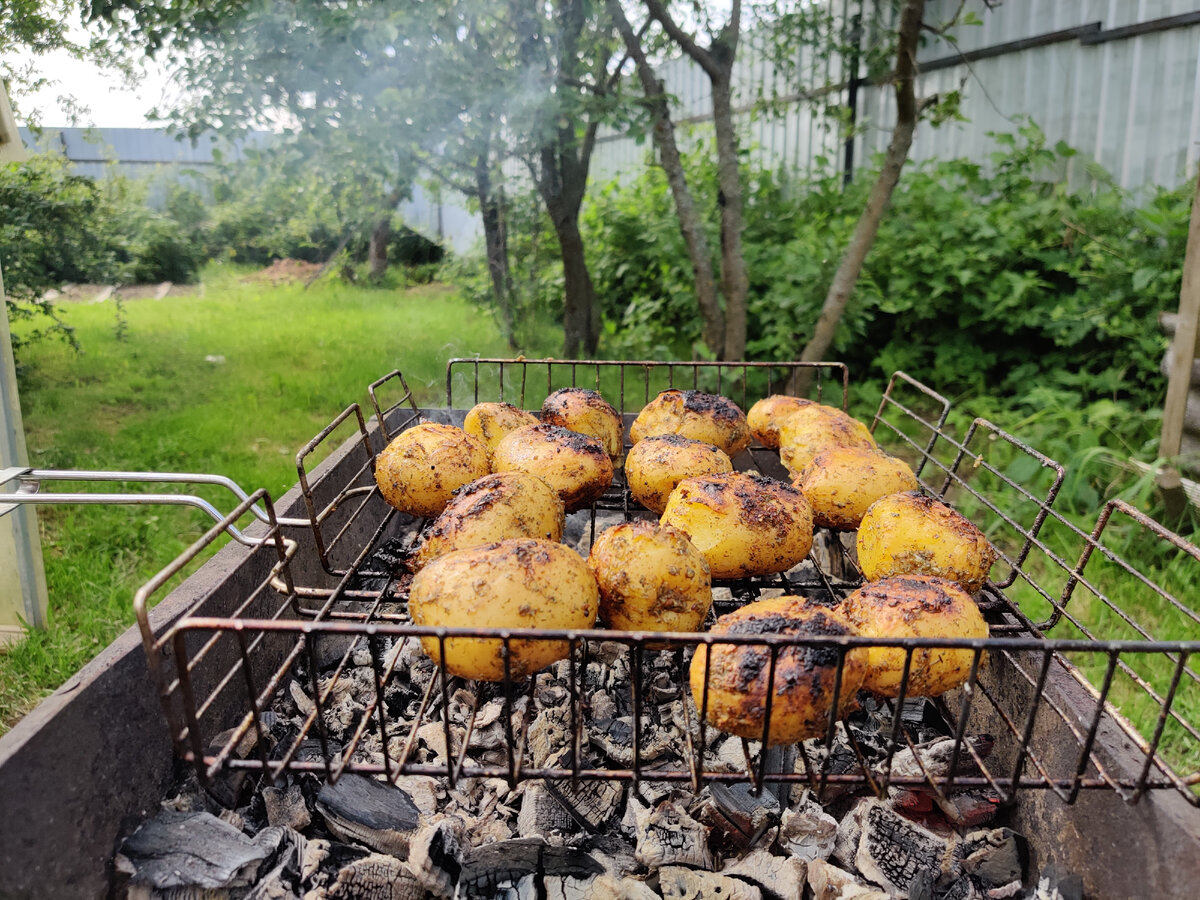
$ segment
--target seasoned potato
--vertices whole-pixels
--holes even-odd
[[[747,412],[748,426],[753,437],[765,447],[776,448],[780,447],[780,438],[779,429],[787,415],[805,406],[813,405],[813,401],[786,395],[775,394],[758,401]]]
[[[722,731],[750,739],[761,740],[765,723],[771,650],[765,645],[716,643],[698,646],[690,667],[690,686],[697,709],[705,708],[705,719]],[[784,646],[776,652],[768,744],[790,743],[826,734],[833,705],[839,653],[833,646]],[[753,602],[734,612],[719,618],[709,633],[713,635],[785,635],[817,639],[853,635],[853,626],[837,611],[812,605],[801,597],[784,596]],[[838,699],[838,719],[853,710],[855,697],[865,674],[867,658],[864,648],[846,650]]]
[[[611,459],[597,439],[555,425],[542,424],[518,429],[503,437],[493,453],[492,467],[495,472],[522,471],[540,477],[558,492],[568,512],[585,507],[601,496],[613,480],[614,471]]]
[[[558,541],[562,538],[565,517],[563,504],[556,491],[539,477],[521,472],[505,472],[485,476],[459,489],[441,514],[423,535],[410,561],[414,572],[445,553],[514,538],[530,538]]]
[[[874,581],[893,575],[934,575],[955,581],[972,594],[982,587],[998,555],[986,538],[969,520],[948,506],[917,491],[910,491],[884,496],[870,507],[860,523],[856,541],[859,564],[866,579]]]
[[[635,444],[646,438],[659,435],[676,434],[717,446],[732,458],[749,446],[750,434],[744,413],[728,398],[693,390],[670,389],[660,393],[644,407],[631,426],[630,439]]]
[[[611,629],[639,631],[698,631],[712,604],[711,578],[708,563],[680,530],[649,521],[638,520],[611,527],[599,535],[592,546],[587,563],[600,588],[600,617]]]
[[[531,413],[506,402],[483,402],[475,405],[466,414],[463,427],[465,431],[479,438],[486,446],[489,456],[494,452],[496,446],[505,435],[518,428],[538,424],[538,418]]]
[[[558,390],[548,396],[541,407],[542,422],[566,428],[598,439],[616,465],[623,456],[623,425],[621,415],[596,391],[573,387]]]
[[[815,524],[841,530],[852,530],[857,528],[870,505],[880,498],[889,494],[918,489],[919,483],[911,468],[904,461],[870,448],[840,446],[826,449],[813,458],[793,484],[802,490],[812,507]]]
[[[692,476],[733,472],[732,460],[717,446],[677,435],[661,435],[640,440],[632,449],[625,462],[626,479],[632,496],[640,504],[659,515],[663,512],[670,494],[682,479]]]
[[[416,625],[489,629],[517,628],[586,629],[595,624],[599,598],[596,583],[583,559],[573,550],[560,543],[539,540],[515,539],[453,552],[437,558],[418,572],[412,581],[408,609]],[[502,639],[453,637],[445,639],[446,668],[451,673],[469,679],[500,681],[505,677]],[[565,641],[512,639],[509,644],[509,666],[512,679],[520,679],[568,655],[570,645]],[[439,642],[436,637],[422,637],[422,649],[436,661],[440,661]]]
[[[987,624],[973,599],[953,581],[929,576],[894,576],[861,587],[844,600],[839,608],[862,636],[896,638],[987,638],[989,633]],[[913,651],[907,690],[907,696],[936,696],[962,684],[968,679],[974,653],[970,649],[920,648]],[[867,647],[866,673],[863,687],[883,696],[897,697],[900,689],[906,650],[895,647]]]
[[[490,472],[487,449],[479,439],[454,426],[432,423],[421,423],[399,434],[377,457],[375,479],[385,500],[397,510],[419,516],[436,516],[442,512],[455,490]]]
[[[791,485],[758,475],[735,473],[684,478],[670,496],[660,521],[683,531],[709,563],[713,578],[738,578],[786,571],[804,559],[811,548],[813,536],[811,510],[802,493]]]
[[[854,447],[874,449],[877,445],[867,426],[838,409],[814,403],[794,411],[785,418],[779,428],[781,461],[793,477],[797,477],[818,453],[833,446]]]

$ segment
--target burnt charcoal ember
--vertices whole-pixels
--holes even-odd
[[[893,807],[904,815],[933,829],[954,827],[959,828],[976,828],[990,823],[998,814],[1002,799],[998,792],[990,788],[955,791],[943,799],[930,791],[897,789],[889,790],[889,800]]]
[[[453,897],[462,872],[466,851],[464,836],[464,822],[456,817],[448,816],[437,822],[422,827],[413,838],[411,846],[410,867],[420,884],[433,895],[440,898],[449,898]]]
[[[489,898],[501,896],[527,878],[534,876],[541,879],[560,880],[565,883],[576,882],[569,887],[581,896],[587,896],[580,882],[589,882],[604,871],[602,866],[585,852],[572,848],[551,846],[541,839],[530,838],[497,842],[473,849],[466,858],[458,883],[457,896],[463,898]]]
[[[806,863],[796,858],[775,856],[766,850],[759,849],[751,852],[744,857],[726,865],[721,870],[722,875],[747,881],[758,887],[766,898],[798,898],[802,896],[806,878]]]
[[[667,866],[659,870],[659,890],[664,900],[704,900],[704,898],[719,897],[729,900],[761,900],[762,892],[758,887],[737,879],[714,873],[695,870],[678,866]]]
[[[778,840],[779,845],[799,860],[827,859],[833,851],[838,831],[838,821],[824,811],[822,807],[806,794],[796,806],[783,812]]]
[[[614,815],[621,804],[624,793],[624,785],[617,780],[581,780],[574,785],[568,780],[548,780],[544,783],[547,791],[580,826],[593,833],[601,831]],[[570,764],[564,759],[558,764],[566,766]]]
[[[807,870],[807,878],[814,900],[891,900],[892,895],[870,887],[857,880],[853,875],[819,858],[808,863]]]
[[[624,716],[613,719],[590,722],[589,733],[591,743],[603,752],[609,760],[622,767],[631,767],[634,762],[634,732],[632,716]],[[643,716],[638,734],[638,750],[637,757],[643,764],[657,761],[670,754],[676,754],[681,738],[675,730],[654,726],[651,716]]]
[[[955,777],[980,774],[979,768],[971,751],[981,759],[987,759],[994,746],[994,737],[987,734],[965,735],[959,747],[957,760],[954,756],[955,740],[951,737],[940,737],[927,743],[901,749],[894,754],[890,771],[893,778],[932,778],[940,781],[948,777],[953,770]],[[876,766],[877,773],[882,775],[885,765]]]
[[[323,817],[330,832],[344,840],[359,842],[375,850],[405,858],[408,854],[410,839],[420,823],[419,811],[408,794],[395,786],[354,774],[344,774],[336,783],[324,785],[317,798],[316,807]]]
[[[362,591],[383,591],[391,580],[408,572],[409,551],[416,534],[406,534],[384,540],[350,578],[347,585],[349,590]]]
[[[971,832],[963,839],[960,851],[964,870],[988,888],[1000,887],[1022,879],[1026,849],[1020,836],[1007,827]]]
[[[743,783],[713,783],[709,788],[709,800],[700,819],[724,836],[728,843],[740,853],[754,846],[768,830],[777,826],[780,822],[781,809],[778,799],[768,791],[764,790],[756,797],[750,785]]]
[[[1031,900],[1083,900],[1084,896],[1083,891],[1082,879],[1079,875],[1065,872],[1051,864],[1040,874]]]
[[[424,900],[426,892],[406,864],[392,856],[377,854],[372,854],[348,864],[339,870],[334,881],[326,888],[319,888],[306,896],[306,900]]]
[[[246,799],[250,784],[249,773],[245,770],[224,769],[216,777],[209,780],[204,786],[209,795],[226,809],[235,809]],[[252,727],[233,745],[237,729],[228,729],[217,734],[211,741],[206,750],[207,755],[215,756],[225,751],[227,745],[232,745],[229,754],[231,758],[243,760],[257,755],[261,752],[258,748],[258,732]],[[263,724],[264,732],[269,733],[270,725],[266,719]],[[275,720],[275,714],[271,712],[269,721],[272,725]]]
[[[286,786],[273,787],[269,786],[262,789],[262,796],[267,820],[270,826],[284,826],[302,832],[312,821],[303,791],[299,784],[294,783]]]
[[[707,845],[708,829],[690,816],[683,805],[677,801],[667,800],[652,809],[639,809],[634,812],[637,841],[635,856],[639,863],[653,869],[669,865],[683,865],[706,869],[712,869],[713,861]]]
[[[565,836],[576,833],[579,829],[579,824],[556,798],[549,793],[541,781],[527,783],[524,789],[520,811],[517,821],[517,832],[522,837],[544,837],[552,841],[561,842]]]

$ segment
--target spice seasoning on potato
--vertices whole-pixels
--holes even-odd
[[[583,559],[570,547],[549,541],[514,539],[449,553],[430,562],[415,575],[410,588],[409,611],[416,625],[484,629],[527,628],[560,629],[586,629],[594,626],[599,602],[598,586]],[[445,666],[451,674],[476,680],[501,681],[505,674],[504,641],[499,638],[450,637],[445,639]],[[521,679],[568,655],[570,642],[532,639],[510,639],[508,649],[509,674],[513,680]],[[436,661],[441,661],[437,637],[422,637],[423,650]]]
[[[680,530],[645,520],[636,520],[608,528],[596,538],[587,561],[600,589],[600,617],[611,629],[631,631],[698,631],[712,605],[711,577],[708,563]]]
[[[556,491],[539,477],[521,472],[506,472],[487,475],[459,489],[441,514],[423,534],[410,562],[414,572],[445,553],[508,539],[525,538],[561,541],[565,517],[563,504]]]
[[[541,424],[520,428],[506,435],[493,452],[492,467],[495,472],[522,471],[540,477],[558,492],[568,513],[587,506],[600,497],[613,481],[613,462],[597,439],[554,425]]]
[[[797,477],[814,457],[823,450],[837,446],[848,447],[877,448],[877,444],[866,425],[839,409],[814,403],[803,407],[789,414],[779,427],[780,443],[780,459],[793,478]]]
[[[791,485],[758,475],[737,472],[688,478],[680,482],[669,498],[661,522],[681,529],[707,560],[714,579],[727,579],[784,572],[803,560],[811,549],[813,536],[811,510],[802,493]]]
[[[376,459],[375,479],[385,500],[398,510],[417,516],[435,516],[441,513],[457,489],[489,473],[490,469],[486,448],[479,439],[454,426],[432,423],[422,423],[403,432],[391,441]]]
[[[623,456],[623,424],[620,413],[597,392],[582,388],[572,387],[558,390],[549,395],[544,402],[541,411],[542,422],[558,426],[593,437],[599,440],[614,463],[618,464]]]
[[[761,644],[721,644],[718,639],[710,646],[698,645],[690,667],[690,687],[697,709],[703,709],[706,720],[724,732],[761,741],[766,720],[771,648]],[[816,644],[779,647],[775,652],[774,678],[771,683],[770,723],[767,743],[773,745],[826,735],[833,706],[839,659],[838,647]],[[803,597],[783,596],[751,603],[718,619],[711,630],[711,635],[770,636],[776,635],[815,639],[854,635],[853,625],[837,611],[809,604]],[[866,650],[854,647],[844,652],[836,718],[840,718],[852,711],[866,668]]]
[[[633,445],[648,437],[669,434],[676,434],[715,445],[732,458],[749,446],[750,434],[745,415],[739,407],[726,397],[693,390],[670,389],[660,393],[644,407],[631,426],[630,437]]]
[[[733,472],[733,466],[729,457],[717,446],[677,435],[660,435],[641,440],[631,450],[625,462],[626,478],[632,497],[639,503],[659,516],[663,512],[671,492],[685,478],[701,475]]]
[[[793,412],[806,406],[813,405],[813,401],[786,395],[774,394],[756,402],[747,413],[747,421],[750,432],[764,447],[777,448],[781,445],[779,430],[784,419]]]
[[[915,490],[885,496],[871,505],[860,524],[856,540],[860,568],[867,580],[874,581],[893,575],[934,575],[955,581],[971,594],[981,589],[998,554],[984,535],[966,518],[945,504]]]
[[[861,587],[845,598],[839,608],[862,636],[894,638],[987,638],[990,631],[976,603],[960,586],[946,579],[929,576],[894,576]],[[968,680],[974,655],[973,649],[935,648],[913,649],[906,695],[933,697],[959,686]],[[899,696],[906,650],[897,647],[868,647],[864,688],[887,697]]]
[[[812,507],[815,524],[840,530],[853,530],[857,528],[868,508],[877,500],[886,495],[919,488],[918,480],[906,462],[874,449],[859,447],[832,447],[817,454],[793,483],[802,491]]]
[[[464,430],[482,440],[490,457],[501,439],[510,432],[518,428],[538,424],[538,418],[531,413],[506,402],[483,402],[477,404],[466,413],[463,426]]]

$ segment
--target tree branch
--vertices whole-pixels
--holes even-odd
[[[686,54],[697,62],[711,78],[721,77],[721,69],[717,62],[708,51],[701,47],[673,20],[668,11],[660,0],[645,0],[650,15],[659,22],[668,35],[683,49]],[[740,3],[735,4],[740,8]]]

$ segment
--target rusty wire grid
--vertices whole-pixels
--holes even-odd
[[[1133,804],[1148,790],[1172,790],[1200,807],[1199,775],[1176,769],[1162,752],[1164,739],[1183,749],[1171,759],[1195,760],[1200,734],[1180,699],[1200,682],[1191,660],[1200,640],[1159,640],[1154,627],[1105,591],[1088,569],[1098,557],[1178,617],[1200,626],[1200,616],[1107,540],[1119,530],[1126,549],[1131,536],[1198,563],[1200,550],[1125,503],[1109,502],[1087,532],[1053,509],[1065,475],[1063,468],[993,423],[976,418],[959,438],[947,427],[950,401],[902,372],[892,376],[871,426],[881,447],[912,462],[925,490],[968,512],[1000,552],[999,571],[978,596],[992,633],[988,639],[886,639],[523,629],[456,629],[413,626],[406,611],[409,572],[378,560],[416,538],[425,523],[386,507],[373,484],[373,460],[389,439],[424,418],[460,424],[468,406],[487,399],[536,408],[545,395],[568,384],[598,389],[629,418],[656,392],[670,386],[721,391],[746,408],[760,397],[807,383],[810,397],[845,406],[849,375],[842,364],[671,363],[452,359],[447,368],[447,408],[421,410],[398,370],[369,386],[373,420],[353,404],[296,456],[301,488],[323,577],[298,585],[289,570],[294,548],[284,539],[267,497],[254,494],[271,511],[262,542],[246,552],[256,575],[233,615],[210,616],[201,597],[177,623],[154,634],[145,615],[146,602],[222,532],[219,524],[139,593],[139,619],[177,752],[207,781],[224,771],[313,772],[334,780],[347,771],[393,779],[409,774],[508,780],[678,782],[697,790],[712,782],[807,783],[820,793],[837,786],[863,787],[883,797],[890,787],[922,787],[943,800],[956,788],[978,788],[1010,803],[1026,790],[1049,790],[1069,804],[1081,790],[1111,789]],[[844,654],[856,647],[897,647],[905,652],[900,697],[882,704],[884,727],[867,741],[859,729],[831,718],[823,736],[797,745],[793,757],[760,750],[767,741],[742,741],[742,760],[734,769],[712,763],[707,682],[693,702],[688,687],[688,664],[698,645],[751,645],[764,650],[769,684],[781,654],[820,649],[838,660],[832,709],[839,709]],[[892,771],[895,758],[915,742],[905,719],[913,657],[937,649],[962,649],[971,655],[970,679],[935,704],[954,745],[947,771]],[[795,594],[831,605],[862,583],[850,539],[820,528],[812,556],[787,574],[714,583],[714,615],[766,595]],[[589,752],[589,668],[599,650],[624,661],[632,726],[628,764],[612,764]],[[442,660],[447,640],[461,637],[488,638],[504,645],[505,680],[495,684],[464,682],[413,649],[421,641]],[[535,695],[548,688],[563,691],[572,752],[549,762],[532,758],[529,742]],[[647,758],[649,678],[665,674],[679,697],[678,743],[664,761]],[[510,678],[507,652],[514,641],[565,641],[565,659],[530,679]],[[268,748],[265,719],[281,692],[296,682],[313,701],[298,730]],[[348,739],[334,741],[325,724],[327,708],[345,688],[353,668],[367,697]],[[608,523],[650,514],[633,503],[620,478],[583,517],[588,539]],[[505,742],[501,755],[481,764],[469,756],[478,712],[488,702],[501,703]],[[385,700],[419,656],[432,669],[413,717],[402,716]],[[1126,630],[1115,640],[1090,625],[1074,599],[1081,592]],[[755,445],[734,466],[783,478],[777,453]],[[434,762],[415,758],[418,730],[441,730],[446,753]],[[1118,690],[1151,709],[1144,737],[1118,709]],[[347,463],[319,462],[342,428],[352,436],[341,445]],[[995,752],[981,755],[972,739],[983,722],[994,730]],[[466,722],[450,722],[451,698],[472,697]],[[766,691],[766,722],[774,691]]]

